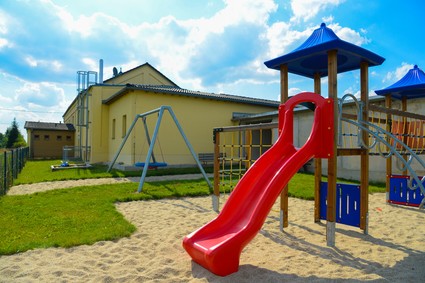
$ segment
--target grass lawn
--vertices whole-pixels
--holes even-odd
[[[52,171],[50,167],[52,165],[57,165],[61,164],[61,160],[42,160],[38,161],[28,161],[22,171],[14,182],[14,185],[36,183],[50,181],[71,180],[82,179],[97,178],[120,177],[124,177],[141,176],[141,171],[127,171],[125,172],[113,169],[109,172],[106,173],[108,166],[104,165],[93,165],[92,167],[84,169],[74,169],[58,170]],[[199,168],[163,168],[156,170],[148,170],[147,176],[153,176],[170,175],[183,174],[200,173]],[[213,167],[206,167],[203,169],[207,172],[213,172]]]
[[[196,181],[186,181],[146,183],[142,193],[135,193],[138,183],[124,183],[116,185],[100,185],[48,191],[29,195],[5,196],[0,198],[0,250],[0,254],[11,254],[36,248],[59,247],[68,247],[85,244],[90,244],[103,240],[111,240],[129,236],[135,231],[135,227],[125,219],[115,208],[114,203],[122,201],[147,200],[186,196],[206,196],[211,193],[204,179]]]
[[[0,196],[0,255],[17,253],[37,248],[58,247],[68,247],[85,244],[91,244],[103,240],[113,240],[131,235],[137,229],[123,217],[115,208],[114,203],[139,200],[148,200],[188,196],[207,196],[212,193],[205,180],[198,180],[145,183],[142,193],[135,193],[139,183],[124,183],[109,185],[89,186],[49,191],[29,195],[7,196]],[[28,183],[57,180],[125,176],[130,173],[115,171],[106,174],[106,167],[96,166],[94,168],[57,171],[51,172],[50,167],[53,161],[29,161],[15,183]],[[291,180],[289,187],[289,196],[312,200],[314,197],[314,176],[310,174],[296,174]],[[374,185],[369,188],[371,192],[385,192],[385,185]],[[161,170],[152,170],[150,174],[166,173]],[[169,170],[168,174],[181,174],[184,172]],[[191,170],[195,172],[200,171],[196,168]],[[141,176],[139,172],[134,176]]]

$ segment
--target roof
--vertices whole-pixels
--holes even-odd
[[[45,122],[41,122],[27,121],[26,120],[24,128],[27,129],[38,130],[42,130],[61,131],[75,131],[75,127],[71,124],[59,123]]]
[[[129,70],[124,72],[121,72],[115,76],[112,77],[102,82],[106,84],[108,81],[112,80],[117,77],[133,71],[139,68],[141,68],[145,66],[149,66],[151,68],[156,72],[160,74],[163,78],[170,82],[170,84],[175,85],[173,86],[178,87],[178,85],[176,84],[171,80],[154,67],[150,64],[147,62],[143,64]]]
[[[107,104],[111,103],[125,94],[131,90],[138,90],[159,93],[184,96],[189,97],[201,98],[215,100],[249,104],[265,106],[272,107],[278,107],[280,104],[280,102],[271,100],[262,99],[247,97],[225,94],[219,93],[221,94],[210,93],[206,92],[194,91],[172,86],[164,85],[143,85],[127,84],[124,88],[107,99],[103,100],[102,103]]]
[[[390,94],[392,98],[398,99],[402,99],[404,96],[408,99],[425,97],[425,75],[424,71],[420,69],[416,64],[414,68],[410,69],[405,76],[398,81],[392,85],[386,88],[380,90],[376,90],[375,93],[379,95],[385,95]]]
[[[340,39],[332,30],[322,23],[320,28],[316,29],[306,41],[293,51],[287,54],[265,62],[264,64],[269,68],[279,70],[281,65],[288,65],[288,72],[311,78],[317,73],[322,77],[328,76],[328,51],[333,50],[337,50],[337,60],[338,64],[337,69],[338,73],[359,69],[361,62],[368,62],[370,67],[382,64],[385,58],[358,46]]]

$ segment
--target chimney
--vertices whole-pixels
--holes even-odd
[[[103,59],[100,59],[99,62],[99,84],[103,84]]]

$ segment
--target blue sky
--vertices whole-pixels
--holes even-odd
[[[61,122],[63,113],[75,97],[77,71],[98,71],[99,58],[104,60],[104,79],[111,78],[113,66],[126,71],[139,65],[148,62],[181,87],[194,90],[279,100],[279,72],[265,68],[264,62],[287,53],[299,46],[323,21],[342,39],[361,46],[387,59],[382,65],[370,69],[370,90],[382,89],[397,81],[415,64],[425,70],[425,2],[418,0],[399,1],[393,0],[295,0],[289,1],[265,0],[104,0],[0,0],[0,132],[4,133],[15,117],[23,134],[25,121]],[[338,90],[340,96],[347,92],[355,94],[359,92],[359,74],[357,70],[339,75]],[[289,85],[291,95],[302,91],[312,91],[313,81],[291,74]],[[322,80],[324,90],[327,80]]]

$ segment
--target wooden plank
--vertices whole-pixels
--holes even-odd
[[[320,201],[321,187],[320,185],[322,177],[322,162],[321,158],[316,158],[314,159],[315,171],[315,175],[314,196],[315,203],[314,206],[314,222],[320,222]],[[321,78],[319,73],[316,73],[314,77],[314,92],[318,94],[319,95],[321,95]]]
[[[336,190],[337,168],[337,154],[335,154],[330,158],[328,160],[328,184],[327,207],[327,246],[335,246],[335,232],[336,210]],[[328,53],[328,97],[334,100],[334,129],[338,129],[338,108],[337,85],[337,50],[329,50]],[[337,131],[335,131],[333,139],[333,152],[336,153],[337,151]]]
[[[338,148],[337,151],[337,155],[340,156],[358,156],[365,153],[365,149],[361,148]]]
[[[361,155],[361,167],[360,186],[361,190],[360,195],[360,227],[367,235],[367,223],[368,207],[368,203],[369,169],[369,150],[365,149]],[[364,102],[364,106],[363,110],[362,117],[364,121],[369,121],[368,113],[369,115],[369,97],[368,74],[368,67],[369,67],[367,62],[363,62],[360,64],[361,90],[361,101]],[[364,143],[367,144],[369,139],[369,135],[366,131],[362,131],[362,138]]]
[[[289,96],[289,90],[288,71],[288,67],[285,63],[284,65],[281,65],[280,72],[280,91],[281,103],[284,103],[288,100]],[[283,230],[283,228],[288,226],[288,192],[289,188],[287,184],[282,191],[281,194],[280,198],[281,218],[281,230]]]
[[[388,202],[389,193],[390,189],[390,177],[392,174],[392,155],[386,159],[386,197]],[[385,105],[387,109],[391,109],[392,105],[392,101],[391,96],[389,93],[385,98]],[[387,132],[391,132],[391,125],[387,122],[386,129]],[[386,113],[387,115],[387,119],[389,122],[392,118],[391,113]],[[389,142],[390,144],[391,139],[388,135],[387,137],[387,142]]]
[[[370,104],[369,106],[369,110],[371,111],[375,111],[393,115],[395,116],[399,116],[409,118],[421,120],[425,120],[425,115],[416,114],[416,113],[407,112],[402,110],[392,109],[384,107],[378,106],[379,105]]]

